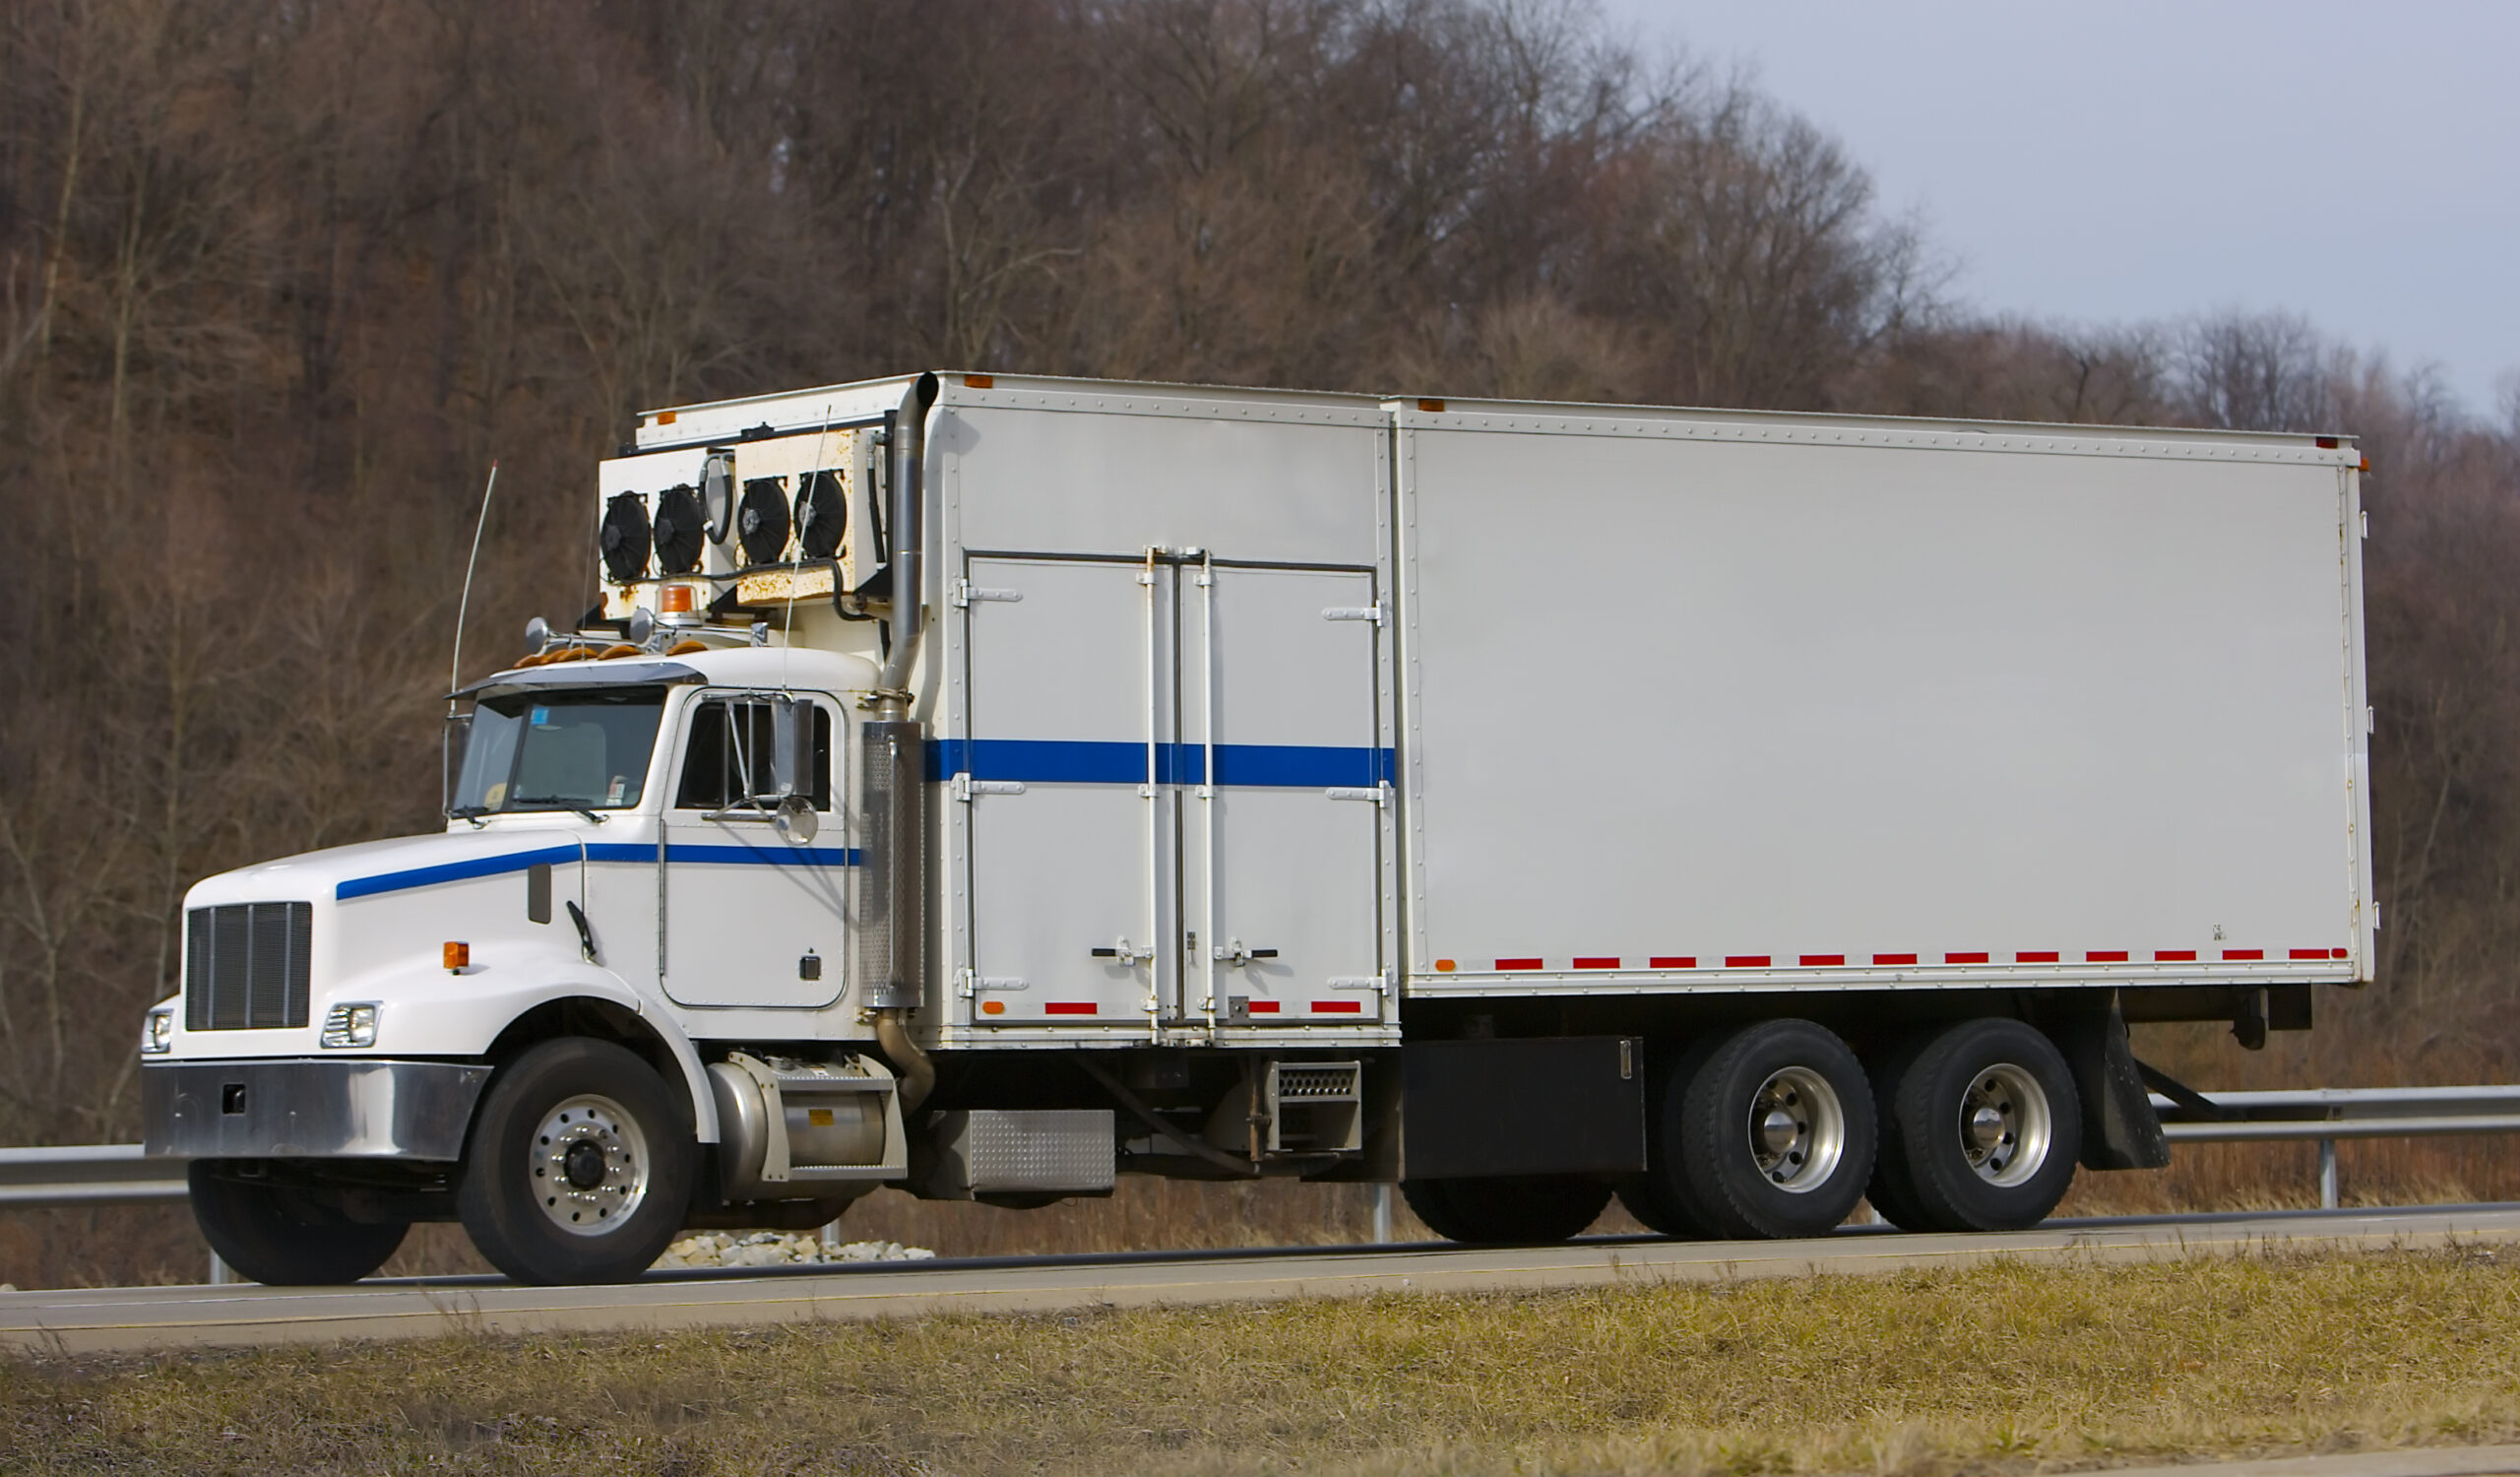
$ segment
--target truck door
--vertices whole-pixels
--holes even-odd
[[[813,802],[820,823],[810,844],[789,843],[772,824],[773,692],[707,691],[686,706],[664,812],[660,867],[664,991],[683,1005],[822,1007],[837,1001],[847,982],[846,912],[848,851],[840,810],[835,807],[836,745],[847,730],[833,699],[817,693],[806,698],[814,704]]]
[[[1196,939],[1184,1010],[1227,1029],[1375,1023],[1384,1010],[1378,941],[1378,863],[1389,767],[1378,745],[1377,641],[1381,613],[1371,572],[1238,565],[1220,560],[1185,570],[1181,674],[1185,738],[1185,915]]]
[[[945,743],[945,768],[969,812],[974,1020],[984,1025],[1125,1026],[1146,1030],[1176,1007],[1180,963],[1176,935],[1173,630],[1174,568],[1161,562],[971,557],[955,598],[965,608],[969,737]]]
[[[969,829],[971,969],[961,985],[975,1026],[1206,1025],[1263,1030],[1380,1022],[1377,876],[1387,763],[1377,745],[1376,599],[1371,572],[1257,566],[1157,555],[1137,561],[972,556],[953,594],[965,621],[967,738],[945,739],[943,769]]]

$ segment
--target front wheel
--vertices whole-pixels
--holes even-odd
[[[1408,1205],[1428,1228],[1447,1240],[1473,1244],[1541,1244],[1566,1241],[1590,1227],[1607,1204],[1611,1191],[1606,1183],[1567,1176],[1509,1176],[1403,1181],[1401,1190]]]
[[[409,1231],[409,1222],[355,1222],[314,1189],[240,1177],[220,1161],[196,1160],[187,1167],[189,1196],[198,1226],[220,1261],[253,1281],[276,1286],[346,1285],[372,1274],[398,1249]]]
[[[648,1268],[681,1229],[691,1201],[697,1155],[689,1120],[655,1069],[623,1047],[604,1041],[571,1038],[537,1044],[506,1066],[494,1079],[476,1115],[457,1189],[459,1215],[475,1246],[490,1262],[516,1281],[536,1284],[619,1282],[633,1278]]]

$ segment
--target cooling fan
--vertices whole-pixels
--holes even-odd
[[[830,558],[840,549],[847,527],[847,492],[840,473],[826,470],[810,473],[802,477],[794,510],[801,557],[809,560]]]
[[[706,517],[702,504],[690,484],[679,484],[658,495],[654,526],[654,545],[662,572],[668,575],[688,574],[698,567],[702,556]]]
[[[765,478],[746,481],[735,520],[736,531],[747,564],[755,566],[778,562],[787,546],[790,529],[790,514],[783,478]]]
[[[623,492],[609,499],[599,528],[599,548],[606,571],[614,583],[623,583],[642,577],[650,564],[651,531],[644,501],[637,492]]]

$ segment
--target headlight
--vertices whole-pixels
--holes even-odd
[[[162,1055],[171,1051],[173,1024],[173,1010],[169,1007],[158,1007],[147,1011],[140,1048],[142,1055]]]
[[[320,1040],[323,1048],[369,1048],[376,1043],[379,1005],[371,1002],[334,1004],[329,1010],[322,1029]]]

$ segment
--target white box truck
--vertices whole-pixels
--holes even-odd
[[[2127,1021],[2228,1019],[2244,1046],[2310,1023],[2312,987],[2366,981],[2372,947],[2356,446],[2339,437],[1365,397],[968,374],[914,376],[649,413],[599,475],[600,604],[461,694],[444,832],[302,855],[208,878],[190,890],[182,991],[148,1013],[143,1073],[152,1150],[190,1157],[194,1207],[218,1253],[262,1281],[338,1281],[373,1271],[415,1220],[455,1220],[512,1277],[556,1283],[636,1276],[687,1225],[819,1225],[876,1185],[1016,1206],[1111,1191],[1117,1174],[1397,1182],[1428,1226],[1460,1241],[1543,1241],[1580,1233],[1612,1197],[1671,1236],[1808,1236],[1871,1204],[1909,1228],[2013,1228],[2052,1210],[2074,1171],[2165,1162]]]

